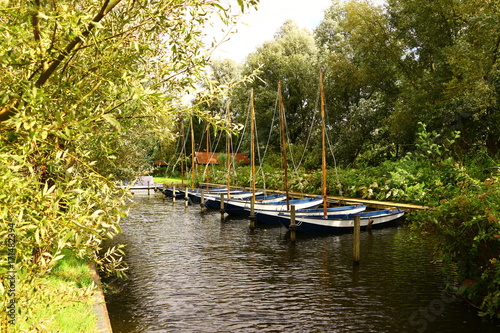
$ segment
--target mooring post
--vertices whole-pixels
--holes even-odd
[[[205,211],[204,193],[204,190],[201,190],[201,200],[200,205],[201,209],[201,213],[204,213]]]
[[[225,211],[224,206],[224,195],[222,192],[220,195],[220,206],[221,220],[225,219],[224,218]]]
[[[295,205],[291,205],[290,220],[290,228],[289,226],[290,232],[290,240],[293,242],[297,241],[296,240],[296,225],[295,218],[296,212],[295,214],[296,209]]]
[[[173,192],[172,191],[173,195],[172,193],[172,200],[174,204],[176,200],[176,188],[174,184],[172,184],[172,188]]]
[[[359,264],[360,260],[360,217],[359,215],[355,215],[354,220],[353,241],[353,260],[354,264]]]
[[[147,182],[148,196],[150,195],[150,181]]]

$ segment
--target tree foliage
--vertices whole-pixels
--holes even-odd
[[[245,64],[244,73],[248,74],[258,70],[258,79],[254,80],[253,84],[240,90],[235,102],[240,113],[240,119],[246,118],[249,102],[249,91],[253,88],[255,98],[254,102],[256,113],[256,121],[261,144],[264,145],[271,134],[272,149],[279,150],[279,131],[272,128],[273,123],[276,127],[279,122],[270,120],[277,117],[278,84],[281,80],[283,95],[283,101],[290,140],[290,144],[297,144],[306,140],[307,131],[303,128],[304,124],[309,124],[313,121],[313,117],[318,98],[317,78],[318,68],[316,60],[318,51],[311,32],[299,27],[292,21],[286,21],[274,36],[274,40],[266,42],[253,53],[249,55]]]
[[[17,318],[10,327],[15,331],[43,331],[43,325],[28,328],[22,318],[31,316],[41,304],[51,297],[37,280],[54,267],[64,249],[70,248],[81,257],[96,261],[108,272],[120,273],[124,268],[120,258],[120,249],[111,249],[98,258],[102,240],[119,232],[119,220],[124,215],[127,194],[116,187],[114,180],[132,178],[146,171],[158,144],[172,139],[176,116],[189,110],[180,103],[187,91],[194,89],[208,58],[203,49],[203,28],[217,13],[225,23],[232,20],[229,10],[211,0],[192,0],[186,1],[154,0],[138,1],[118,0],[82,1],[0,0],[0,160],[0,237],[6,242],[0,249],[0,288],[2,310],[15,303],[10,318],[2,311],[2,323]],[[217,125],[223,123],[194,108],[188,112],[202,117]],[[258,2],[238,0],[237,4],[243,9]]]

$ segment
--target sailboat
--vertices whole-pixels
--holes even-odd
[[[231,190],[230,185],[230,170],[231,152],[230,133],[228,132],[226,142],[227,157],[226,161],[227,177],[227,187],[223,188],[216,188],[207,190],[197,189],[192,189],[187,192],[189,199],[192,203],[201,203],[201,195],[203,190],[205,205],[208,209],[216,209],[220,208],[220,204],[218,201],[222,194],[225,198],[240,199],[247,199],[255,195],[259,196],[264,195],[264,191],[251,192],[239,189],[235,190]],[[227,121],[230,122],[230,105],[228,102],[227,107]],[[208,129],[207,132],[207,152],[209,151],[208,142]]]
[[[390,209],[374,211],[359,212],[354,214],[328,214],[326,218],[322,216],[304,215],[295,216],[296,231],[306,233],[311,233],[322,234],[329,233],[350,232],[354,227],[354,220],[356,215],[360,215],[360,225],[363,230],[369,227],[377,228],[378,227],[387,226],[398,222],[405,214],[404,210],[399,209]],[[280,221],[285,227],[289,228],[291,223],[291,215],[287,212],[280,212],[278,215]]]
[[[303,211],[295,214],[295,218],[296,231],[314,233],[324,233],[344,231],[351,231],[354,227],[354,221],[355,215],[360,215],[360,223],[362,228],[373,227],[384,225],[397,221],[403,216],[405,212],[399,209],[392,209],[370,212],[354,211],[359,207],[354,207],[341,211],[334,208],[327,208],[326,173],[326,137],[325,114],[325,102],[323,82],[323,72],[320,70],[320,95],[322,128],[322,172],[323,194],[323,208],[321,213],[317,211]],[[290,228],[292,216],[289,212],[279,212],[278,217],[279,220],[285,227]]]
[[[304,208],[301,201],[287,201],[286,209],[276,210],[261,210],[256,212],[255,216],[257,221],[261,223],[272,224],[279,224],[280,222],[279,213],[290,214],[291,205],[294,205],[296,210],[296,216],[322,216],[335,213],[342,214],[351,214],[363,211],[366,209],[366,205],[337,206],[339,207],[328,207],[328,204],[326,194],[326,157],[323,155],[323,197],[315,200],[320,202],[316,205],[318,206],[322,204],[324,208],[318,209],[306,207]],[[278,87],[281,127],[281,143],[284,165],[284,177],[285,189],[288,198],[288,187],[287,164],[286,152],[285,133],[285,118],[284,105],[281,92],[281,83],[279,83]]]
[[[258,212],[275,212],[286,211],[293,204],[299,209],[318,207],[322,202],[321,198],[310,198],[290,200],[288,193],[288,186],[286,186],[287,191],[285,197],[271,198],[267,198],[261,199],[256,196],[255,183],[255,133],[254,124],[255,120],[253,100],[253,90],[251,94],[250,111],[251,117],[251,142],[252,170],[251,174],[252,192],[253,193],[252,200],[242,200],[228,199],[224,201],[224,211],[230,215],[234,215],[252,217],[253,213],[258,222]],[[218,201],[216,200],[209,200],[207,205],[211,205],[213,201]],[[282,101],[280,104],[280,108],[284,107]]]

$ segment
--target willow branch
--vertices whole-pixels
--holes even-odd
[[[39,87],[43,86],[48,79],[55,71],[66,57],[72,52],[79,43],[83,42],[85,38],[89,35],[94,28],[96,24],[100,22],[114,7],[119,4],[121,0],[105,0],[99,12],[88,25],[81,35],[74,38],[59,55],[50,65],[40,76],[35,84],[38,88]]]

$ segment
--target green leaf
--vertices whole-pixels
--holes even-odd
[[[110,124],[116,128],[118,132],[121,132],[122,128],[120,123],[119,123],[115,117],[110,114],[104,114],[102,117]]]

